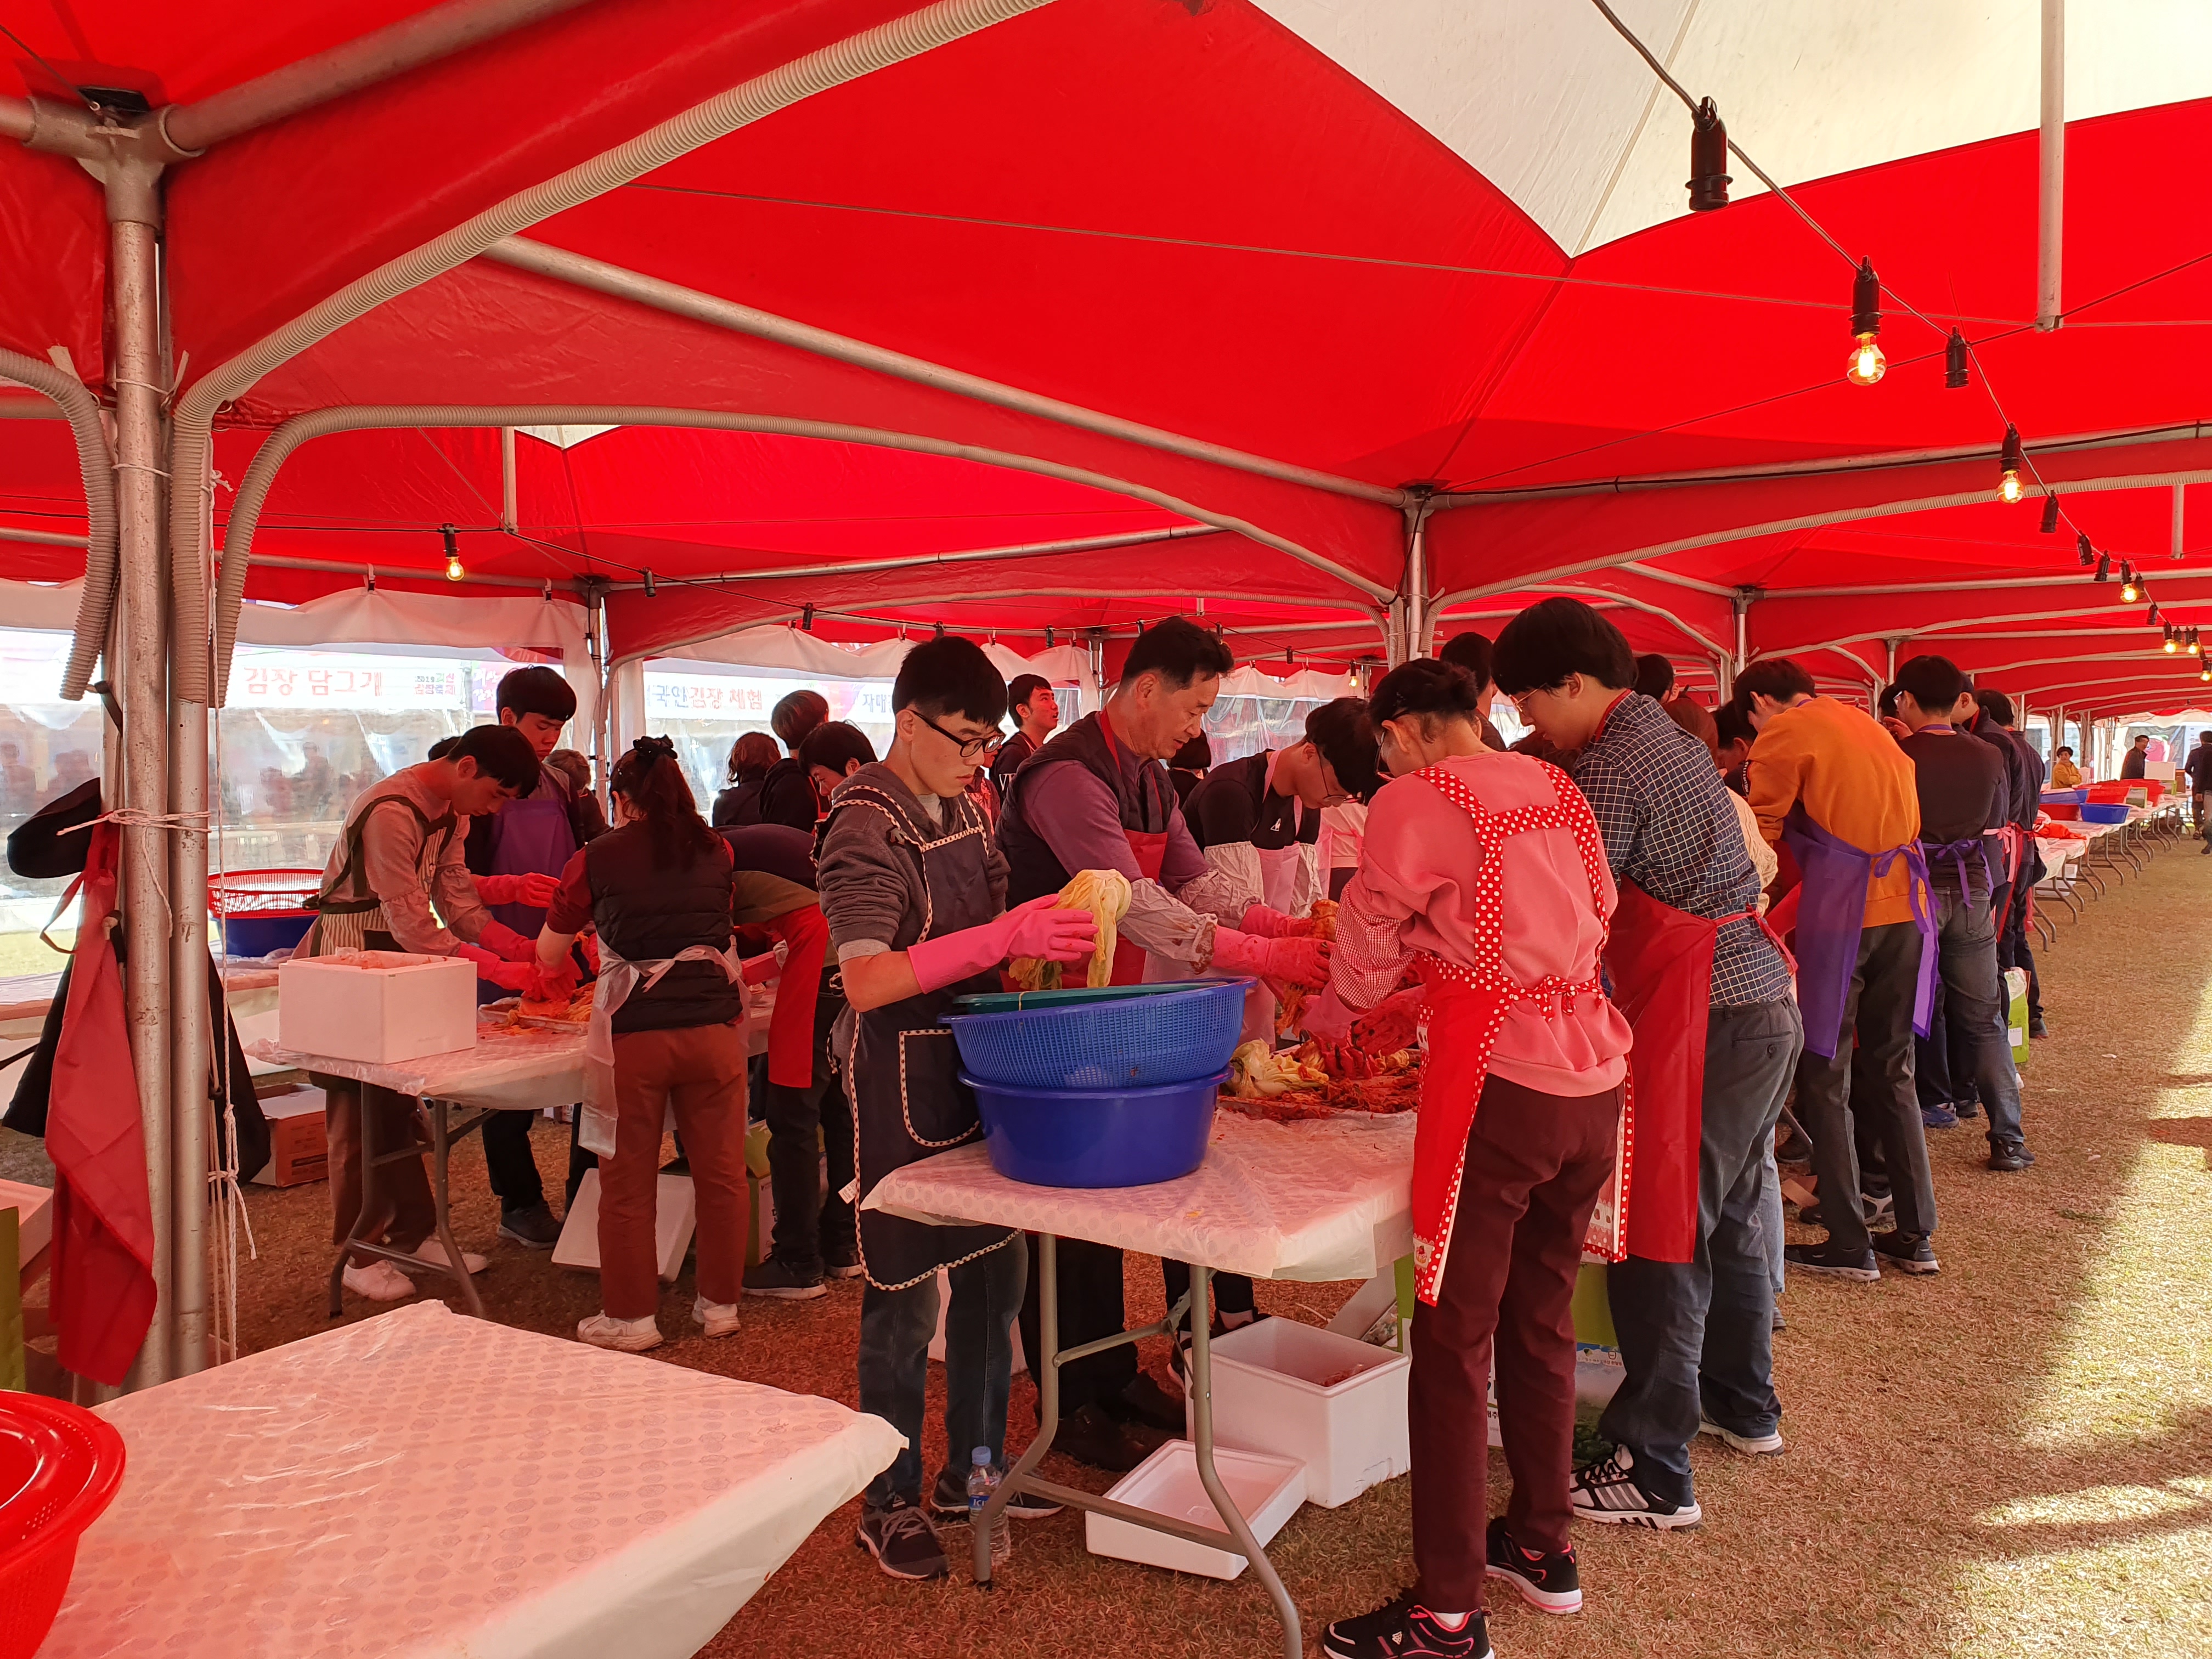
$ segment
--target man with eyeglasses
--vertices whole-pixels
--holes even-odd
[[[1131,898],[1113,964],[1112,983],[1182,979],[1205,974],[1249,975],[1315,989],[1327,981],[1327,945],[1310,936],[1314,927],[1267,906],[1237,878],[1210,865],[1188,830],[1164,762],[1200,731],[1233,658],[1218,636],[1185,618],[1170,618],[1146,629],[1133,645],[1108,706],[1057,734],[1015,772],[1003,808],[999,842],[1010,866],[1008,902],[1014,905],[1057,892],[1079,871],[1115,869],[1131,882]],[[1060,1368],[1061,1421],[1054,1447],[1096,1468],[1125,1473],[1145,1452],[1121,1425],[1133,1418],[1180,1433],[1182,1408],[1138,1371],[1135,1349],[1123,1345]],[[1122,1261],[1120,1250],[1067,1240],[1057,1249],[1060,1342],[1072,1347],[1123,1329]],[[1033,1286],[1022,1320],[1027,1353],[1036,1354],[1037,1298]],[[1224,1291],[1223,1314],[1249,1312],[1231,1306]]]

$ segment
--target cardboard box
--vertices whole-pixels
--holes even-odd
[[[390,952],[362,952],[287,961],[279,968],[279,1045],[299,1054],[373,1063],[389,1063],[472,1048],[477,1033],[475,967],[466,960]]]
[[[252,1179],[255,1184],[283,1188],[325,1180],[328,1175],[328,1163],[325,1091],[307,1086],[266,1097],[260,1103],[270,1130],[270,1156],[268,1163]]]
[[[0,1179],[0,1208],[17,1211],[19,1234],[19,1264],[29,1265],[52,1241],[52,1189],[27,1183]]]

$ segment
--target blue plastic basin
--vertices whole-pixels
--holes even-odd
[[[1240,1038],[1248,977],[1164,987],[1155,993],[950,1016],[943,1022],[954,1032],[966,1073],[991,1085],[1053,1091],[1132,1090],[1215,1076],[1225,1069]]]
[[[1212,1076],[1161,1086],[1124,1091],[1039,1091],[1002,1085],[962,1073],[976,1095],[989,1158],[994,1170],[1012,1181],[1044,1187],[1079,1188],[1127,1188],[1175,1180],[1196,1170],[1203,1161],[1224,1070]]]
[[[2113,804],[2087,803],[2081,807],[2081,820],[2087,823],[2108,825],[2124,823],[2128,818],[2129,808],[2124,803]]]
[[[275,950],[300,945],[316,920],[313,913],[249,913],[230,916],[221,922],[221,939],[228,955],[241,957],[262,957]]]

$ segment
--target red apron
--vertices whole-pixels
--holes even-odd
[[[91,826],[77,938],[54,1064],[46,1146],[56,1169],[52,1301],[62,1367],[104,1384],[120,1384],[143,1341],[157,1305],[152,1265],[154,1232],[139,1099],[125,1019],[120,973],[109,933],[116,907],[118,832],[110,822]]]
[[[1605,994],[1597,978],[1571,983],[1555,976],[1526,986],[1509,976],[1501,955],[1503,843],[1511,836],[1548,828],[1573,831],[1589,879],[1592,912],[1601,916],[1606,860],[1588,803],[1563,771],[1546,764],[1556,798],[1554,805],[1497,812],[1486,806],[1449,770],[1431,767],[1417,775],[1470,817],[1482,848],[1482,861],[1472,888],[1480,924],[1472,966],[1424,954],[1418,963],[1427,989],[1422,1016],[1425,1061],[1417,1124],[1412,1187],[1416,1291],[1421,1301],[1436,1305],[1458,1202],[1467,1147],[1495,1042],[1506,1013],[1515,1003],[1534,1006],[1555,1019],[1576,1000]],[[1613,1176],[1592,1218],[1584,1248],[1613,1261],[1622,1256],[1635,1111],[1632,1073],[1618,1134]]]
[[[769,1081],[781,1087],[805,1088],[811,1084],[815,1043],[815,1024],[821,975],[829,935],[818,903],[800,908],[769,921],[767,931],[787,944],[786,961],[779,978],[776,1000],[770,1016],[768,1050]]]
[[[1146,832],[1125,829],[1123,832],[1140,878],[1158,880],[1168,839],[1168,831]],[[1138,984],[1143,981],[1147,953],[1119,933],[1109,983],[1116,986]],[[1109,752],[1119,765],[1119,757],[1110,721],[1102,708],[1098,726]]]
[[[1788,957],[1778,935],[1754,910],[1717,920],[1694,915],[1657,901],[1634,883],[1623,881],[1604,956],[1615,1002],[1636,1034],[1629,1060],[1638,1115],[1638,1205],[1626,1232],[1628,1253],[1650,1261],[1686,1262],[1693,1259],[1697,1231],[1703,1088],[1713,958],[1719,927],[1737,920],[1754,920]]]

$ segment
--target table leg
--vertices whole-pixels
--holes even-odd
[[[343,1312],[343,1275],[355,1246],[361,1238],[363,1226],[373,1211],[376,1151],[372,1143],[371,1127],[374,1118],[369,1108],[367,1085],[356,1085],[353,1091],[357,1115],[356,1138],[359,1165],[359,1200],[356,1219],[347,1240],[340,1245],[329,1277],[328,1316],[339,1318]]]
[[[430,1124],[434,1152],[432,1175],[435,1231],[452,1267],[447,1271],[458,1279],[471,1316],[483,1318],[483,1308],[471,1274],[466,1269],[464,1254],[451,1231],[448,1202],[448,1163],[451,1146],[449,1106],[444,1100],[424,1101]]]
[[[1256,1542],[1244,1517],[1221,1482],[1214,1464],[1212,1407],[1210,1385],[1210,1269],[1191,1263],[1192,1289],[1191,1346],[1188,1362],[1196,1462],[1200,1481],[1239,1549],[1268,1591],[1283,1628],[1283,1649],[1287,1659],[1302,1659],[1304,1651],[1299,1614],[1263,1549]]]
[[[1031,1474],[1048,1452],[1056,1432],[1059,1407],[1057,1346],[1056,1238],[1052,1234],[1037,1234],[1037,1255],[1030,1270],[1039,1274],[1039,1353],[1025,1356],[1039,1391],[1039,1425],[1036,1437],[988,1501],[981,1521],[973,1524],[973,1576],[977,1587],[987,1591],[992,1587],[991,1540],[999,1518],[1018,1490],[1020,1479]]]

